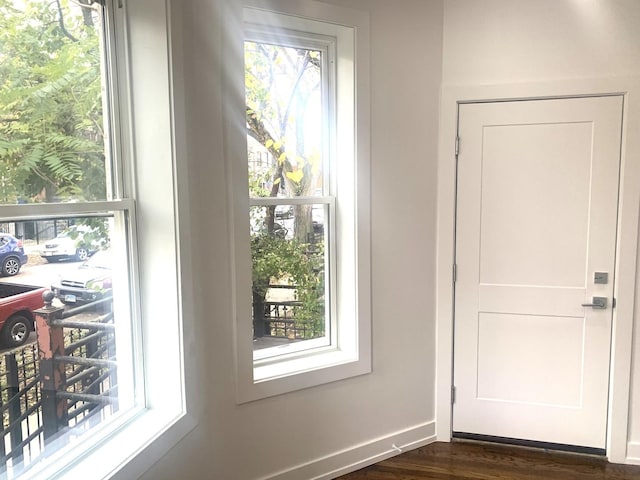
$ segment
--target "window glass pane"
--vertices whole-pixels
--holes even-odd
[[[266,43],[246,41],[245,46],[245,85],[247,112],[248,152],[250,194],[254,197],[290,197],[323,195],[323,141],[323,89],[322,70],[323,52],[319,50],[282,46]]]
[[[300,205],[257,206],[251,208],[252,291],[253,303],[254,349],[261,349],[292,342],[328,337],[329,314],[326,276],[327,268],[325,205],[316,204]],[[309,234],[303,238],[296,236],[299,231],[305,231]]]
[[[125,212],[107,212],[105,216],[47,219],[0,223],[0,264],[3,276],[0,280],[0,406],[3,410],[0,444],[0,460],[10,478],[48,452],[81,440],[82,434],[132,407],[134,403],[131,357],[131,317],[128,256],[123,244]],[[43,292],[51,290],[51,308],[42,314],[45,303]],[[10,301],[20,305],[19,313],[7,313],[6,304]]]
[[[108,190],[105,143],[109,133],[105,125],[104,70],[102,39],[104,34],[102,8],[97,2],[91,5],[69,0],[0,0],[0,203],[9,204],[107,199]]]

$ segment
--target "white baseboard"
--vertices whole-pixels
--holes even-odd
[[[261,480],[297,480],[301,479],[324,480],[330,480],[342,475],[352,472],[407,451],[432,443],[436,441],[435,421],[422,424],[381,437],[376,438],[369,441],[293,467],[261,478]]]
[[[629,442],[627,445],[627,453],[625,463],[636,465],[640,465],[640,442]]]

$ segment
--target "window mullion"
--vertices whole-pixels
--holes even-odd
[[[330,204],[335,201],[334,197],[328,196],[322,196],[320,197],[250,197],[250,206],[267,206],[290,205],[328,204]]]
[[[4,222],[8,222],[33,218],[49,218],[53,217],[62,218],[68,218],[86,215],[99,215],[109,212],[133,209],[134,203],[133,199],[121,199],[123,200],[98,201],[75,203],[49,203],[6,205],[0,205],[0,217]]]

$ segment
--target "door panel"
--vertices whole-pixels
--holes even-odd
[[[453,431],[598,448],[605,447],[615,245],[622,108],[622,97],[592,97],[586,98],[471,104],[461,105],[459,115],[458,200],[456,238],[455,373],[456,398]],[[607,309],[583,307],[594,295],[608,298]],[[594,272],[609,272],[608,284],[595,284]]]
[[[577,123],[495,126],[484,127],[482,148],[481,221],[480,284],[584,286],[584,262],[586,257],[588,228],[591,155],[591,123]]]
[[[560,406],[576,408],[580,406],[582,378],[582,359],[584,352],[584,322],[583,318],[549,316],[517,315],[489,313],[480,313],[478,325],[478,378],[477,397],[486,400]],[[559,364],[555,361],[559,356],[563,356],[563,362]],[[546,334],[552,330],[557,333],[553,336]],[[509,358],[510,362],[505,362],[504,358]]]

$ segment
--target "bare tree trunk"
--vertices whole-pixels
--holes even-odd
[[[266,228],[267,232],[269,235],[273,235],[275,231],[275,206],[267,206],[266,209]]]
[[[94,23],[92,13],[92,9],[88,7],[84,7],[86,8],[82,8],[83,20],[83,22],[85,26],[93,28],[94,27]]]
[[[314,236],[312,217],[312,205],[294,205],[294,224],[295,238],[301,243],[313,243],[313,234]]]

